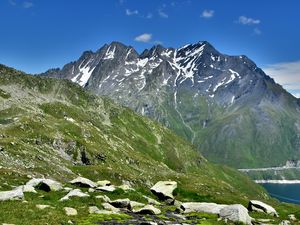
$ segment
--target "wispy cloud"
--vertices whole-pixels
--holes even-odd
[[[25,9],[32,8],[34,6],[33,2],[29,1],[24,1],[22,5],[24,9],[25,7]]]
[[[238,20],[238,24],[239,23],[243,25],[256,25],[261,23],[262,22],[258,19],[255,19],[244,16],[240,16]]]
[[[136,37],[135,38],[134,40],[138,42],[142,42],[147,43],[151,41],[152,39],[152,34],[148,33],[143,33],[145,34],[142,34]]]
[[[207,18],[205,19],[212,18],[214,15],[214,10],[207,10],[207,9],[203,11],[201,15],[202,18]]]
[[[268,65],[264,68],[263,69],[267,75],[271,76],[276,82],[280,84],[286,89],[294,95],[300,97],[300,59],[299,61],[291,62],[286,62]]]
[[[261,35],[262,33],[262,31],[258,28],[254,28],[253,32],[254,32],[255,35]]]
[[[8,1],[10,5],[15,6],[18,4],[13,0],[10,0]]]
[[[159,16],[163,18],[168,18],[169,16],[163,9],[159,9],[158,12]]]
[[[153,14],[152,13],[148,13],[145,18],[149,19],[153,18]]]
[[[126,13],[127,16],[136,15],[140,14],[139,13],[138,10],[134,10],[126,9],[125,13]]]

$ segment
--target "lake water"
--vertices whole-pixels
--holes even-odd
[[[261,184],[269,193],[272,197],[276,198],[281,201],[284,202],[292,203],[300,205],[300,184]]]

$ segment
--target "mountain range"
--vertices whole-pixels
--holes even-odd
[[[231,56],[219,52],[209,43],[205,41],[186,45],[180,48],[167,48],[157,45],[145,50],[140,55],[133,47],[117,42],[105,45],[95,52],[91,51],[84,52],[78,60],[68,63],[61,69],[51,69],[40,75],[50,77],[66,79],[73,81],[91,92],[101,96],[107,96],[122,105],[130,108],[142,115],[146,116],[155,120],[174,131],[179,135],[193,143],[202,154],[212,162],[220,163],[239,168],[248,168],[278,166],[285,165],[287,161],[296,161],[300,159],[300,115],[299,100],[286,91],[245,55]]]

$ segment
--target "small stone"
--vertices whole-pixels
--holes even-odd
[[[111,184],[111,182],[107,180],[101,180],[103,181],[98,181],[96,182],[97,186],[110,186]]]
[[[47,208],[51,208],[51,206],[49,205],[45,205],[40,204],[36,205],[36,209],[37,208],[42,210]]]
[[[91,193],[95,192],[95,189],[91,188],[90,189],[89,187],[88,192]]]
[[[110,202],[111,201],[109,197],[105,195],[99,195],[95,197],[95,198],[103,200],[105,202]]]
[[[69,207],[64,207],[65,212],[67,216],[74,216],[78,214],[76,209]]]
[[[120,210],[112,205],[108,203],[102,203],[103,208],[106,210],[108,210],[114,212],[119,212]]]
[[[291,215],[288,215],[289,220],[294,221],[298,220],[297,219],[294,214],[289,214]]]
[[[104,186],[98,187],[96,189],[97,191],[112,192],[116,190],[116,188],[112,185],[108,186]]]

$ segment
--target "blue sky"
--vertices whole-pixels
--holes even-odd
[[[295,94],[300,93],[300,31],[300,0],[246,0],[242,1],[230,0],[113,0],[0,0],[0,62],[31,73],[39,73],[53,67],[60,67],[69,62],[76,59],[86,50],[96,50],[106,43],[116,40],[135,47],[139,51],[150,47],[158,42],[167,47],[177,47],[202,40],[207,40],[223,53],[236,55],[244,54],[251,58],[261,67],[265,68],[268,73],[274,74],[274,78]]]

